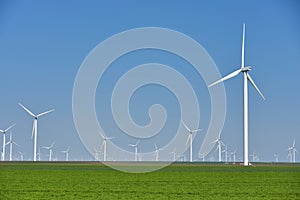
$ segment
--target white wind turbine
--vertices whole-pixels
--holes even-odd
[[[135,161],[138,161],[138,145],[140,141],[139,139],[136,144],[129,144],[129,146],[134,147],[135,151]]]
[[[171,152],[169,153],[172,154],[173,154],[173,160],[175,163],[176,159],[176,148],[173,148],[175,149]]]
[[[18,104],[29,114],[33,117],[34,117],[32,133],[32,138],[34,134],[34,151],[33,160],[36,161],[37,149],[36,150],[37,146],[37,134],[38,122],[38,118],[44,115],[54,111],[54,109],[52,109],[42,113],[36,115],[31,112],[30,110],[20,103]]]
[[[18,151],[20,152],[18,152],[20,157],[20,161],[23,161],[24,159],[24,157],[25,153]]]
[[[202,129],[191,130],[183,121],[182,123],[187,130],[189,135],[188,134],[188,138],[186,143],[187,145],[189,141],[190,145],[189,144],[190,151],[190,162],[194,162],[192,160],[192,152],[193,146],[192,148],[193,140],[193,134],[195,134],[199,131],[202,131]]]
[[[278,154],[274,154],[275,160],[275,162],[278,162],[279,160],[279,155]]]
[[[293,146],[289,148],[291,148],[292,157],[293,159],[292,160],[294,164],[296,161],[296,155],[297,151],[295,145],[295,139],[293,142]]]
[[[289,152],[287,157],[290,158],[290,162],[294,161],[293,160],[292,151],[292,147],[289,147],[288,150]]]
[[[52,161],[53,150],[52,149],[55,142],[53,142],[49,147],[45,146],[41,147],[48,150],[49,150],[49,161]]]
[[[21,146],[18,144],[14,141],[13,142],[12,135],[12,131],[10,131],[10,138],[9,142],[8,142],[4,145],[10,145],[10,154],[9,161],[12,161],[13,148],[12,150],[13,146],[14,145]]]
[[[70,147],[68,146],[66,150],[60,152],[65,153],[66,156],[65,161],[69,161],[69,153]]]
[[[215,82],[209,85],[209,87],[211,87],[219,83],[236,76],[242,72],[244,77],[244,126],[244,166],[248,166],[249,165],[248,154],[248,81],[253,85],[256,90],[265,101],[265,98],[261,92],[258,88],[248,72],[253,68],[250,66],[246,66],[245,68],[244,60],[245,32],[245,24],[243,24],[243,28],[242,47],[242,52],[241,65],[240,69],[239,69],[235,71]]]
[[[227,145],[225,145],[225,149],[221,152],[224,152],[225,156],[224,155],[225,159],[225,162],[229,161],[228,160],[228,149]]]
[[[222,146],[224,146],[226,145],[222,142],[220,137],[216,140],[212,142],[215,144],[217,144],[217,149],[215,149],[219,151],[218,152],[219,162],[222,162]]]
[[[236,161],[236,149],[232,152],[231,151],[231,155],[233,156],[233,163],[237,162]]]
[[[155,161],[158,161],[159,155],[159,153],[160,149],[156,146],[158,145],[154,144],[155,148],[155,152],[154,153],[155,157]]]
[[[106,161],[107,153],[107,141],[116,138],[114,137],[107,137],[103,135],[100,131],[98,131],[101,136],[103,140],[102,146],[103,150],[103,161]]]
[[[2,130],[0,130],[1,133],[3,133],[3,142],[2,149],[1,160],[4,161],[5,159],[5,152],[6,138],[6,132],[11,129],[11,128],[15,126],[15,124],[12,125],[6,129]]]

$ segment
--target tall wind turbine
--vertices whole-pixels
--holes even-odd
[[[134,147],[135,151],[135,161],[138,161],[138,145],[140,141],[139,139],[136,144],[129,144],[129,146]]]
[[[4,161],[5,159],[5,152],[6,138],[6,132],[11,129],[11,128],[15,126],[15,124],[12,125],[6,129],[2,130],[0,130],[1,133],[3,133],[3,142],[2,149],[1,160]]]
[[[52,149],[55,142],[53,142],[49,147],[45,146],[41,147],[48,150],[49,150],[49,161],[52,161],[53,150]]]
[[[216,144],[217,142],[217,149],[215,150],[218,150],[219,162],[222,162],[222,146],[226,146],[225,145],[221,140],[220,136],[217,140],[216,140],[212,142]]]
[[[107,151],[107,141],[116,138],[114,137],[107,137],[103,135],[100,131],[98,131],[101,136],[103,140],[102,146],[103,148],[103,161],[106,161]]]
[[[250,82],[262,98],[265,100],[265,98],[261,92],[258,88],[248,72],[253,68],[250,66],[245,66],[244,61],[244,56],[245,36],[245,24],[243,24],[243,28],[242,45],[242,50],[241,65],[240,69],[237,70],[231,73],[217,81],[209,85],[209,87],[211,87],[219,83],[236,76],[242,72],[244,77],[244,126],[244,166],[248,166],[249,165],[248,154],[248,81]]]
[[[12,161],[12,159],[13,149],[12,151],[13,145],[21,146],[18,144],[14,141],[13,142],[12,135],[12,131],[10,131],[10,138],[9,142],[8,142],[4,145],[10,145],[10,154],[9,161]]]
[[[191,130],[183,121],[182,123],[187,130],[189,135],[188,134],[188,138],[186,143],[187,145],[189,141],[190,145],[190,162],[192,162],[192,149],[193,149],[192,145],[193,141],[193,134],[196,134],[197,132],[203,130],[201,129]]]
[[[66,156],[65,161],[68,161],[69,159],[69,151],[70,147],[68,146],[66,150],[60,152],[65,153]]]
[[[18,104],[29,114],[34,118],[33,125],[32,134],[32,138],[34,134],[34,153],[33,157],[34,161],[36,161],[37,149],[37,134],[38,122],[38,118],[44,115],[54,111],[54,109],[52,109],[42,113],[36,115],[31,112],[30,110],[20,103]]]
[[[275,163],[276,161],[278,164],[279,156],[278,154],[274,154],[275,159]]]

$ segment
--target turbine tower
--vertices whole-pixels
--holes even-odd
[[[42,148],[49,150],[49,161],[52,161],[53,150],[52,149],[55,142],[53,142],[49,147],[43,146]]]
[[[189,141],[190,145],[189,144],[190,149],[190,162],[194,162],[192,160],[192,152],[193,146],[192,148],[193,138],[193,134],[195,134],[199,131],[202,131],[202,129],[191,130],[183,121],[182,123],[187,130],[189,135],[188,134],[188,138],[186,143],[187,145]]]
[[[66,150],[60,152],[65,153],[66,156],[65,161],[69,161],[69,151],[70,147],[68,146]]]
[[[245,66],[244,61],[245,31],[245,24],[243,24],[243,28],[242,45],[242,50],[241,65],[240,69],[237,70],[231,73],[217,81],[209,85],[209,87],[211,87],[219,83],[236,76],[242,72],[243,73],[244,81],[244,96],[243,94],[244,102],[244,166],[248,166],[249,165],[248,152],[248,80],[264,100],[266,99],[258,88],[248,72],[253,68],[250,66]]]
[[[1,133],[3,133],[3,142],[2,149],[1,160],[4,161],[5,159],[5,152],[6,138],[6,132],[11,129],[11,128],[15,126],[15,124],[12,125],[6,129],[2,130],[0,130]]]
[[[114,137],[107,137],[103,135],[100,131],[98,131],[101,136],[103,140],[102,146],[103,150],[103,161],[106,161],[107,151],[107,141],[116,138]]]
[[[135,151],[135,161],[138,161],[138,145],[140,141],[139,139],[136,144],[129,144],[129,146],[134,147]]]
[[[10,145],[10,154],[9,161],[12,161],[12,159],[13,149],[12,151],[13,145],[21,146],[19,145],[14,141],[13,142],[12,135],[12,131],[10,131],[10,138],[9,142],[8,142],[4,145]]]
[[[42,113],[36,115],[31,112],[30,110],[20,103],[18,104],[29,114],[34,118],[33,125],[32,134],[32,138],[34,134],[34,151],[33,160],[36,161],[37,149],[37,134],[38,122],[38,118],[44,115],[54,111],[54,109],[52,109]]]

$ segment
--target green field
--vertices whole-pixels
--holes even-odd
[[[4,162],[0,164],[0,199],[92,199],[240,199],[300,199],[300,165],[261,165],[246,167],[235,165],[201,164],[175,164],[156,172],[136,174],[120,172],[109,168],[98,163],[17,163]]]

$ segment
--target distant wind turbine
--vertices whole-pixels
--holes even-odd
[[[236,149],[232,152],[231,153],[231,154],[233,158],[233,163],[237,162],[236,161]]]
[[[190,151],[190,162],[193,162],[192,156],[193,146],[192,148],[193,140],[193,134],[195,134],[199,131],[202,131],[202,129],[191,130],[183,121],[182,123],[187,130],[189,135],[188,134],[188,138],[186,143],[187,145],[189,141],[190,145],[189,144]]]
[[[217,144],[217,146],[216,150],[218,150],[219,162],[222,162],[222,146],[224,146],[226,145],[222,142],[220,137],[216,140],[212,142],[215,144]]]
[[[18,154],[19,152],[20,160],[23,161],[24,159],[24,157],[25,153],[19,151]]]
[[[275,162],[278,162],[279,158],[279,155],[278,154],[274,154],[275,160]]]
[[[245,32],[245,24],[243,24],[243,28],[242,47],[242,52],[241,65],[240,69],[239,69],[235,71],[215,82],[209,85],[209,87],[211,87],[219,83],[236,76],[242,72],[244,76],[244,166],[248,166],[249,165],[248,154],[248,81],[253,85],[256,90],[265,101],[265,98],[261,92],[258,88],[248,72],[253,68],[250,66],[246,66],[245,68],[244,60]]]
[[[4,161],[5,159],[5,152],[6,138],[6,132],[11,129],[11,128],[15,126],[15,124],[12,125],[6,129],[2,130],[0,130],[1,133],[3,133],[3,140],[2,151],[1,160]]]
[[[69,153],[70,147],[68,146],[66,150],[60,152],[65,153],[66,157],[65,156],[65,161],[69,161]]]
[[[107,141],[116,138],[114,137],[107,137],[103,135],[100,131],[98,131],[101,136],[103,140],[102,146],[103,150],[103,161],[106,161],[107,153]]]
[[[54,109],[52,109],[42,113],[36,115],[31,112],[30,110],[20,103],[18,104],[29,114],[34,118],[33,125],[32,134],[32,138],[34,134],[34,151],[33,160],[36,161],[37,149],[37,136],[38,122],[38,118],[44,115],[54,111]]]
[[[297,151],[295,145],[295,141],[294,139],[292,147],[289,148],[291,148],[292,158],[293,163],[297,162],[296,161],[296,155]]]
[[[176,148],[173,148],[175,149],[171,152],[169,153],[172,154],[173,154],[173,160],[175,163],[176,159]]]
[[[19,146],[21,145],[17,144],[14,140],[13,142],[12,135],[12,131],[10,131],[10,138],[9,142],[8,142],[4,145],[10,145],[10,154],[9,161],[12,161],[13,149],[13,145]]]
[[[41,147],[48,150],[49,150],[49,161],[52,161],[53,151],[53,146],[55,143],[54,141],[49,147],[45,146]]]
[[[138,145],[140,141],[139,139],[136,144],[129,144],[129,146],[134,147],[135,151],[135,161],[138,161]]]
[[[224,155],[225,159],[225,162],[229,161],[228,160],[228,149],[227,145],[225,145],[225,149],[221,152],[224,152],[225,156]]]
[[[158,161],[159,155],[159,153],[160,149],[156,146],[158,145],[154,144],[155,148],[155,152],[154,153],[155,157],[155,161]]]

